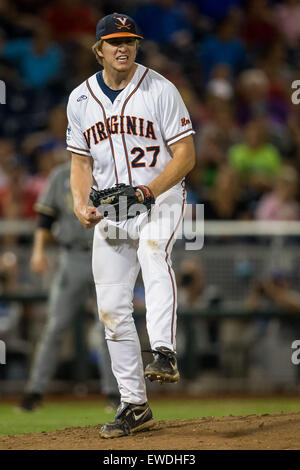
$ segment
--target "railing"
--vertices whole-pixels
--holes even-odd
[[[202,249],[190,252],[185,250],[184,240],[176,242],[173,252],[173,264],[176,274],[180,269],[181,261],[188,257],[199,261],[204,268],[206,285],[213,285],[218,288],[224,302],[217,306],[204,308],[200,310],[178,309],[178,333],[184,336],[185,349],[181,351],[180,359],[184,377],[193,381],[199,372],[197,361],[197,345],[198,339],[194,321],[200,318],[208,321],[213,320],[221,325],[224,320],[231,320],[245,322],[253,322],[260,320],[267,322],[277,319],[281,322],[291,321],[294,339],[300,339],[300,315],[276,308],[260,308],[252,312],[244,308],[244,301],[253,280],[267,276],[269,272],[278,267],[290,271],[292,287],[296,290],[300,290],[300,251],[298,247],[300,236],[300,222],[289,222],[221,221],[206,221],[204,225],[204,245]],[[22,277],[14,292],[0,294],[0,302],[17,302],[24,305],[47,301],[49,282],[43,284],[40,279],[30,279],[28,263],[31,249],[31,241],[35,226],[35,221],[0,221],[0,236],[9,233],[13,235],[26,237],[27,244],[13,248],[21,265]],[[195,232],[201,235],[203,223],[185,221],[184,234],[190,239]],[[145,314],[144,310],[135,311],[136,318],[142,319]],[[274,350],[279,356],[281,346],[274,343]],[[222,355],[222,349],[217,345],[217,355]],[[57,254],[57,247],[51,247],[52,253]],[[80,353],[76,358],[80,370]],[[284,348],[291,348],[288,342]]]

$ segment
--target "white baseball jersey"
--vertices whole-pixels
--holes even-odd
[[[70,95],[67,110],[69,124],[67,131],[67,149],[75,153],[94,157],[93,175],[99,189],[104,189],[112,186],[117,183],[124,183],[134,185],[147,185],[161,173],[172,158],[168,146],[174,143],[182,138],[194,133],[189,114],[177,89],[171,82],[156,72],[139,64],[130,82],[115,99],[114,103],[104,94],[99,85],[95,74],[80,85]],[[174,188],[183,191],[179,182]]]

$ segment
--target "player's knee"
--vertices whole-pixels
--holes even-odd
[[[104,325],[105,329],[105,334],[107,330],[114,332],[119,324],[120,323],[120,319],[116,312],[111,309],[104,308],[106,307],[102,305],[99,310],[99,318],[100,322]]]
[[[116,325],[112,328],[105,326],[105,336],[106,340],[116,341],[121,340],[125,341],[126,340],[132,340],[132,338],[135,338],[135,325],[132,316],[130,316],[132,317],[122,321],[121,321]]]
[[[113,330],[120,324],[126,321],[131,317],[133,309],[132,298],[132,291],[129,286],[125,285],[103,286],[97,286],[98,309],[99,319],[107,329]]]
[[[127,334],[127,332],[131,330],[131,324],[133,321],[132,315],[133,307],[131,302],[124,300],[123,302],[115,303],[112,298],[111,301],[107,303],[105,302],[100,302],[99,309],[99,316],[100,322],[104,325],[106,338],[113,339],[117,339]]]

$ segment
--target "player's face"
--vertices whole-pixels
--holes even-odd
[[[137,42],[135,38],[128,38],[124,37],[122,38],[116,38],[105,40],[103,42],[101,51],[98,51],[99,56],[102,58],[104,69],[111,68],[117,71],[122,72],[130,71],[133,65],[136,56],[137,46]]]

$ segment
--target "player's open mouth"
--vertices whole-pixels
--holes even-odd
[[[122,62],[126,62],[128,60],[128,56],[119,56],[117,59],[117,61]]]

